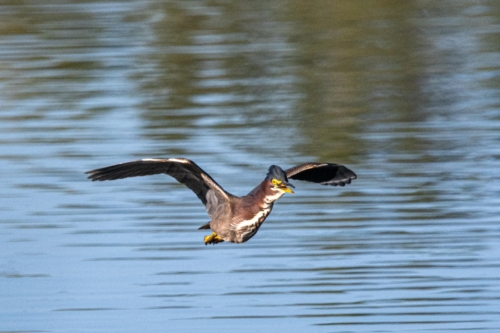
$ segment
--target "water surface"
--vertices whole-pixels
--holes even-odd
[[[458,331],[497,332],[500,325],[499,171],[500,163],[500,7],[493,1],[386,2],[338,1],[126,1],[6,1],[0,4],[0,205],[0,332],[167,332],[171,331],[308,332],[454,332]],[[202,245],[205,232],[195,230],[209,219],[194,193],[166,176],[145,177],[92,184],[83,173],[87,170],[143,157],[181,157],[193,159],[232,194],[244,195],[261,181],[271,163],[286,167],[312,160],[346,164],[360,177],[345,188],[331,188],[296,181],[296,194],[283,196],[257,235],[245,244]]]

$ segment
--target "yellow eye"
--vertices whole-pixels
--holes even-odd
[[[276,186],[280,185],[282,182],[282,181],[276,179],[272,179],[272,184]]]

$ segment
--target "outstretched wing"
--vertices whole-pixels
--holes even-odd
[[[323,185],[344,186],[351,183],[351,181],[357,178],[357,176],[353,171],[342,165],[327,163],[305,163],[285,170],[287,178],[312,182],[319,183]]]
[[[153,158],[149,159],[144,159],[118,164],[98,169],[87,171],[86,173],[92,181],[100,181],[121,179],[130,177],[154,175],[163,173],[173,177],[179,182],[185,185],[194,192],[206,207],[207,212],[211,216],[215,213],[218,207],[228,203],[232,195],[227,192],[205,172],[197,165],[190,160],[182,158]]]

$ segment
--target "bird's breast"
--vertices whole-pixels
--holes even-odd
[[[270,213],[272,209],[272,204],[270,206],[264,209],[260,210],[252,217],[232,224],[233,229],[239,242],[245,242],[256,234],[258,230],[266,218]]]
[[[257,212],[254,216],[249,219],[243,220],[236,223],[235,224],[235,229],[240,230],[248,228],[257,227],[259,227],[264,221],[266,217],[270,214],[272,207],[273,206],[269,206],[269,207],[263,209]]]

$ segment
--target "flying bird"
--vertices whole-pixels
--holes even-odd
[[[247,241],[255,235],[266,218],[271,212],[275,201],[282,197],[286,193],[293,193],[294,186],[287,179],[307,181],[324,185],[341,186],[348,184],[357,177],[353,171],[342,165],[330,163],[304,163],[285,170],[276,165],[270,166],[265,179],[245,196],[235,196],[224,190],[214,179],[191,160],[183,158],[148,158],[123,163],[88,171],[88,178],[94,181],[116,180],[131,177],[161,174],[167,174],[186,186],[193,191],[205,206],[207,212],[211,219],[208,223],[203,225],[198,229],[211,229],[212,233],[204,237],[204,244],[215,244],[225,241],[236,243],[242,243]]]

